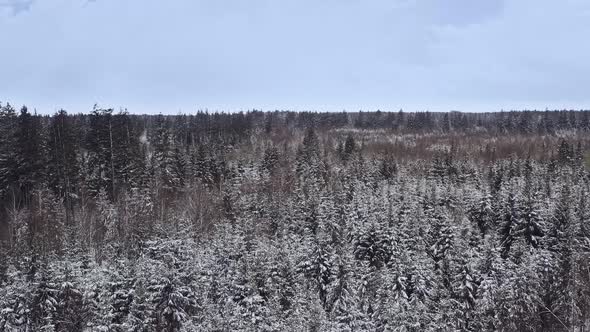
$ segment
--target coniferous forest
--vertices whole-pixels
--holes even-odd
[[[2,104],[0,113],[0,331],[590,331],[590,111],[522,111],[489,113],[371,112],[333,113],[299,112],[196,113],[188,115],[135,115],[96,107],[88,114],[69,114],[63,110],[48,116]]]

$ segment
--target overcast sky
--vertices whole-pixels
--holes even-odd
[[[60,108],[73,112],[88,112],[96,102],[101,107],[125,108],[134,113],[177,113],[207,109],[211,111],[268,110],[281,109],[335,111],[381,110],[486,111],[532,108],[590,108],[590,0],[378,0],[66,0],[0,0],[0,100],[19,107],[24,104],[43,113],[51,113]]]

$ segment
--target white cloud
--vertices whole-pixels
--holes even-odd
[[[10,11],[15,15],[20,13],[21,12],[29,10],[34,1],[35,0],[2,0],[4,1],[0,1],[0,9],[5,8],[3,9],[7,9]]]

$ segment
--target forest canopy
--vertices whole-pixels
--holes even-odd
[[[62,110],[50,116],[0,103],[0,331],[498,331],[569,331],[590,325],[590,213],[588,200],[590,189],[590,111],[518,111],[487,113],[381,112],[260,112],[136,115],[97,107],[88,114],[70,114]]]

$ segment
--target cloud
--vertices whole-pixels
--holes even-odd
[[[35,0],[0,0],[0,9],[3,8],[10,10],[11,10],[14,15],[16,15],[22,12],[27,11],[30,9],[32,5]]]
[[[14,15],[17,15],[26,12],[30,11],[33,5],[37,3],[37,0],[0,0],[0,10],[5,9],[9,11]],[[98,0],[78,0],[84,4],[88,4],[96,2]],[[50,0],[45,2],[51,2]],[[51,0],[54,1],[56,0]]]

